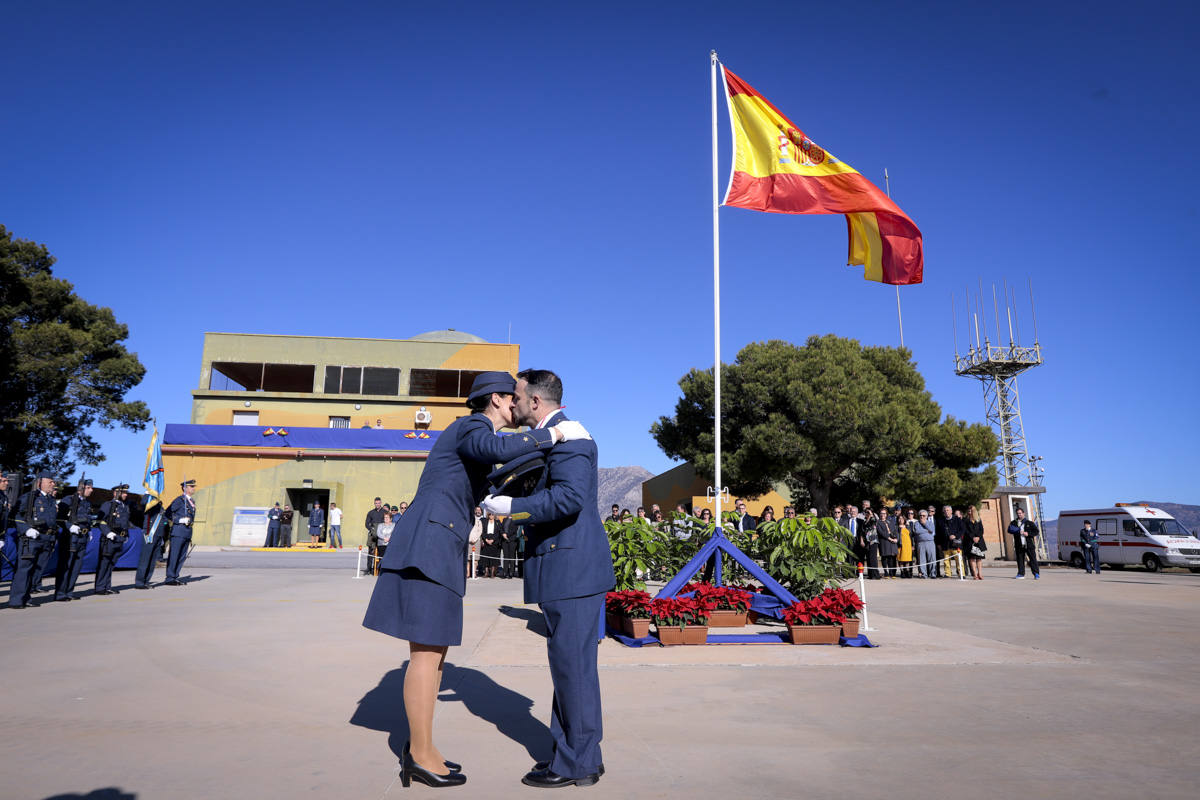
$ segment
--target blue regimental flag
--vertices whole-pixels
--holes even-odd
[[[151,524],[145,525],[146,542],[150,542],[162,521],[163,516],[162,495],[165,483],[161,449],[161,441],[155,424],[151,443],[148,449],[145,471],[142,484],[146,493],[146,514],[149,522],[150,509],[152,504],[157,504],[157,513]]]

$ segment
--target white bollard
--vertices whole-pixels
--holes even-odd
[[[860,569],[858,576],[860,593],[860,597],[863,603],[862,616],[862,623],[860,627],[860,631],[874,631],[875,629],[871,628],[869,624],[869,619],[867,609],[867,602],[865,590],[865,582],[863,573]]]
[[[472,573],[471,580],[478,580],[478,567],[479,555],[476,548],[472,547],[471,553]]]
[[[960,551],[955,554],[957,562],[960,575],[960,580],[966,580],[964,568],[964,560],[962,556],[961,551]]]
[[[362,548],[360,545],[358,548],[358,554],[356,560],[355,579],[359,579],[363,578],[361,566],[362,562]]]

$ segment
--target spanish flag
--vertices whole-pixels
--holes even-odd
[[[913,222],[878,188],[850,166],[816,144],[753,87],[722,67],[735,144],[735,161],[723,205],[769,212],[803,214],[846,214],[849,237],[849,265],[863,265],[866,279],[891,284],[914,284],[922,282],[923,268],[922,236]]]

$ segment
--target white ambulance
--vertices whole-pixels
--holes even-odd
[[[1113,566],[1141,565],[1153,573],[1166,566],[1185,567],[1200,573],[1200,541],[1167,512],[1144,504],[1118,503],[1113,507],[1107,508],[1061,511],[1057,529],[1059,558],[1077,568],[1083,568],[1085,563],[1079,536],[1084,520],[1090,520],[1099,537],[1100,563]]]

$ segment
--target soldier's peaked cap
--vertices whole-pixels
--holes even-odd
[[[475,377],[468,397],[468,401],[493,393],[500,393],[511,394],[515,393],[516,381],[509,373],[501,371],[485,371]]]
[[[528,495],[546,467],[545,454],[539,450],[519,456],[494,470],[488,476],[492,494],[519,497]]]
[[[196,486],[196,479],[188,479],[180,483],[181,488],[189,486]]]
[[[112,492],[115,494],[129,489],[129,484],[120,484],[112,487]]]
[[[43,470],[38,472],[35,478],[39,480],[44,479],[49,479],[54,480],[54,476],[52,472],[48,470]]]

